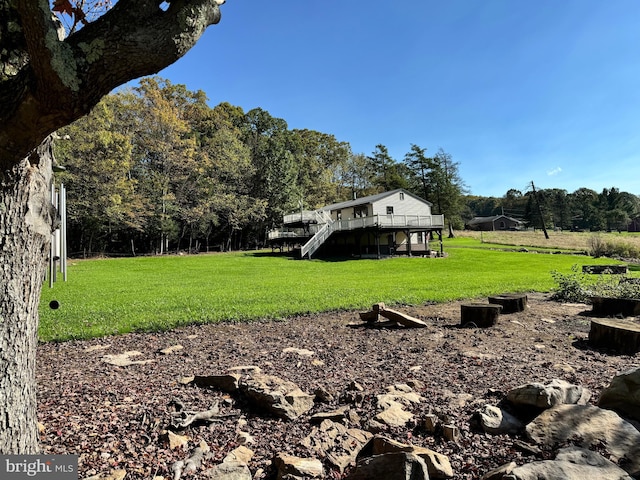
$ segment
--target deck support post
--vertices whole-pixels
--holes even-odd
[[[404,232],[407,238],[407,253],[408,257],[411,257],[412,255],[411,233],[410,231],[411,230],[405,230]]]
[[[376,245],[377,253],[377,259],[379,259],[381,258],[380,247],[380,236],[379,232],[376,231],[375,236]]]

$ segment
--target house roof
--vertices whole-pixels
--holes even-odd
[[[501,218],[518,223],[523,223],[522,221],[514,218],[503,215],[494,215],[496,216],[482,217],[475,217],[467,222],[467,225],[472,225],[484,223],[492,223]]]
[[[404,189],[396,189],[393,190],[373,195],[363,197],[348,201],[333,204],[322,207],[321,210],[328,211],[332,211],[373,203],[400,192],[412,197],[430,206],[434,205],[432,203],[411,193]]]

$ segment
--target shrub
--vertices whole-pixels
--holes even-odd
[[[605,255],[606,253],[605,243],[601,236],[597,234],[594,234],[588,239],[589,253],[593,257],[600,257]]]
[[[577,265],[573,265],[569,274],[565,274],[552,270],[551,275],[558,286],[553,290],[552,299],[563,302],[567,302],[590,303],[590,297],[597,296],[615,298],[629,298],[640,299],[640,284],[634,279],[629,278],[625,275],[606,274],[600,275],[593,275],[582,273]]]

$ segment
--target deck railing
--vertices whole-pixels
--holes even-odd
[[[374,227],[387,228],[408,228],[412,229],[427,228],[444,228],[444,215],[418,216],[420,215],[374,215],[374,216],[343,220],[337,220],[331,223],[327,223],[301,248],[301,257],[311,256],[329,237],[334,231],[350,231]]]

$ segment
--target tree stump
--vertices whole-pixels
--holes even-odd
[[[640,322],[636,321],[621,319],[607,318],[609,319],[596,319],[592,320],[589,336],[589,342],[592,346],[597,347],[610,349],[618,352],[624,354],[632,355],[640,351]]]
[[[506,314],[520,312],[526,310],[528,298],[526,294],[504,294],[500,295],[487,297],[490,304],[495,304],[500,305],[503,307],[501,311],[502,314]]]
[[[592,304],[592,312],[599,315],[612,316],[620,315],[627,316],[636,316],[640,315],[640,300],[636,299],[621,298],[601,297],[590,297]]]
[[[502,309],[502,305],[492,304],[486,304],[475,303],[471,304],[461,304],[461,325],[464,326],[470,323],[472,323],[481,328],[490,327],[495,325]]]
[[[625,274],[629,271],[627,265],[582,265],[582,273],[593,274]]]

